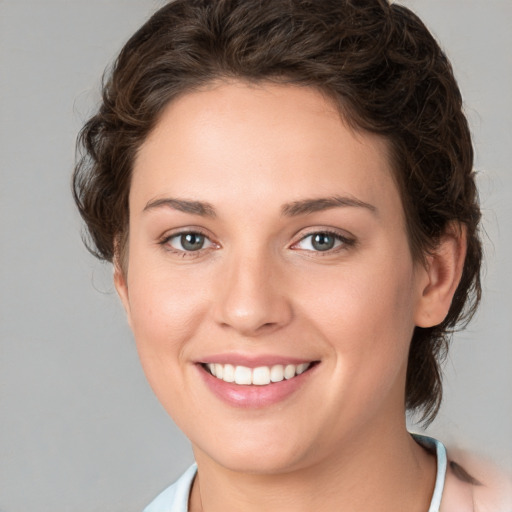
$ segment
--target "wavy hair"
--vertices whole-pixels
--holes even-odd
[[[128,41],[103,81],[102,102],[97,112],[85,125],[78,138],[79,159],[73,177],[74,198],[87,227],[86,244],[94,255],[109,261],[123,253],[128,231],[128,200],[133,162],[138,149],[155,126],[165,106],[176,97],[222,78],[259,82],[269,81],[316,88],[334,100],[345,120],[358,129],[378,134],[387,140],[391,149],[393,171],[402,199],[411,251],[414,258],[420,260],[435,248],[450,223],[464,226],[467,234],[467,252],[462,277],[446,319],[435,327],[415,329],[411,343],[407,373],[405,403],[407,409],[421,413],[421,418],[427,423],[435,417],[442,399],[441,364],[454,329],[468,321],[476,309],[481,294],[480,271],[482,252],[478,232],[480,213],[473,169],[473,151],[468,124],[462,109],[462,99],[448,59],[420,19],[407,8],[381,0],[174,0],[158,10]]]

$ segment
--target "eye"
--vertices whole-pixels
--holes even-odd
[[[214,244],[203,234],[196,232],[182,232],[166,239],[164,242],[177,251],[186,252],[193,252],[210,247]]]
[[[309,234],[301,239],[294,247],[303,250],[319,252],[324,252],[332,250],[345,245],[353,245],[353,241],[335,233],[322,231]]]

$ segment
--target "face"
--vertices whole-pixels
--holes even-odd
[[[192,442],[196,455],[231,469],[258,472],[282,472],[315,464],[345,450],[356,441],[403,425],[405,376],[408,349],[425,285],[425,270],[413,262],[408,244],[400,197],[391,173],[386,143],[376,136],[353,131],[345,125],[335,107],[316,90],[280,85],[251,86],[238,82],[217,84],[204,91],[191,93],[171,103],[137,155],[131,188],[128,257],[125,272],[116,271],[116,285],[124,303],[146,375],[159,400]]]

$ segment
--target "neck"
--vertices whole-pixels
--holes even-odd
[[[221,512],[243,510],[249,512],[264,510],[268,512],[304,512],[314,510],[318,512],[337,510],[342,506],[344,511],[351,512],[370,510],[377,512],[395,512],[399,509],[411,512],[424,512],[428,507],[433,491],[436,467],[435,458],[418,445],[411,437],[403,424],[378,430],[372,434],[368,432],[360,432],[349,441],[344,443],[347,449],[341,448],[319,462],[308,464],[283,473],[263,474],[252,474],[233,471],[219,465],[199,450],[195,450],[198,467],[198,475],[193,486],[190,503],[190,512]]]

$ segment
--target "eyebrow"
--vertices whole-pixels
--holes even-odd
[[[291,217],[311,214],[316,212],[339,207],[352,207],[365,208],[373,213],[377,213],[377,208],[370,204],[354,198],[340,196],[335,196],[324,198],[315,198],[296,201],[283,205],[280,213],[284,216]],[[163,207],[168,207],[182,212],[206,217],[215,218],[216,214],[215,208],[211,204],[206,202],[172,198],[162,198],[160,199],[150,200],[143,209],[143,212]]]
[[[210,204],[206,202],[188,200],[171,198],[163,198],[161,199],[150,200],[143,209],[144,212],[163,207],[168,207],[182,212],[201,216],[214,218],[216,214],[214,207]]]
[[[282,207],[282,215],[291,217],[295,216],[311,214],[316,212],[339,207],[354,207],[366,209],[375,214],[377,213],[377,208],[370,204],[354,198],[334,195],[326,198],[318,198],[308,199],[292,202],[287,204]]]

